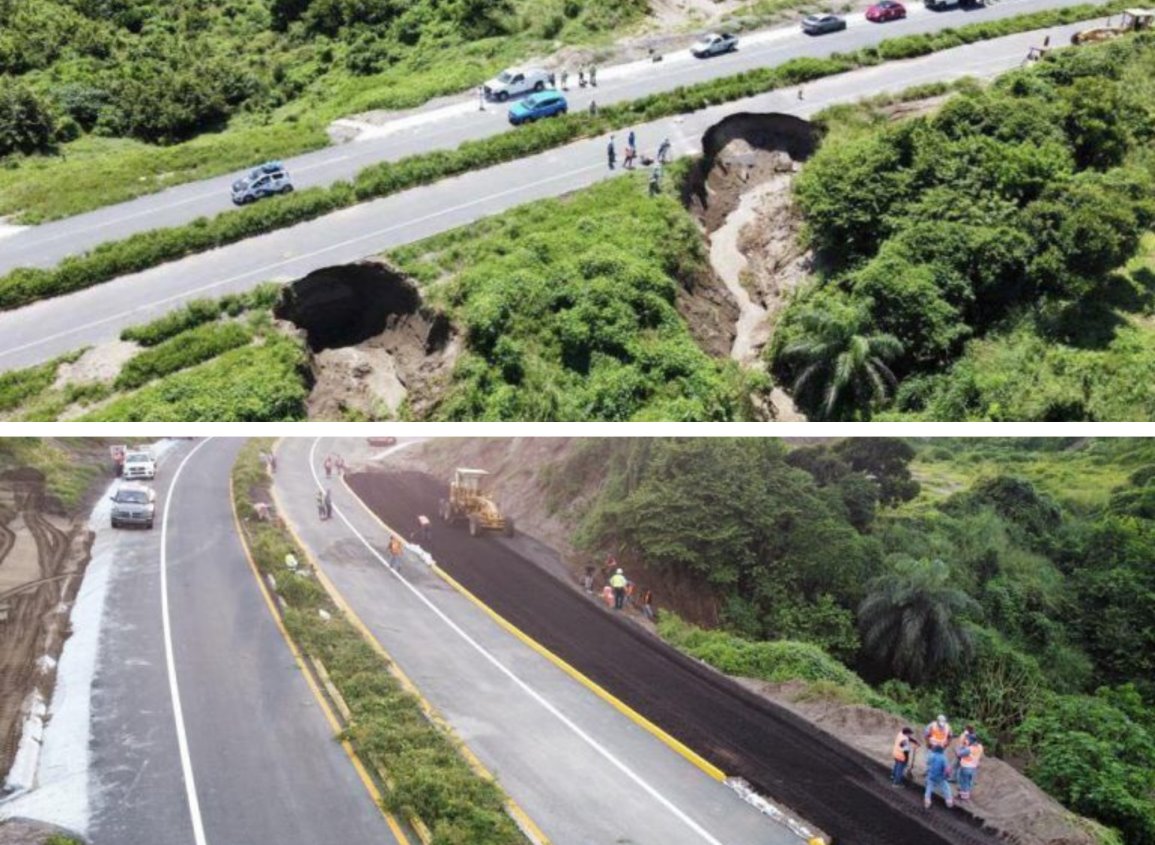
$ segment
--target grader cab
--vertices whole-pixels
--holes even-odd
[[[1109,40],[1131,32],[1149,31],[1155,28],[1155,11],[1142,9],[1129,9],[1123,12],[1118,25],[1093,28],[1077,32],[1070,38],[1073,45],[1091,44]]]
[[[487,494],[484,488],[484,478],[490,474],[486,470],[457,468],[450,486],[448,498],[440,500],[439,511],[441,518],[448,523],[467,521],[470,536],[477,536],[486,531],[500,531],[506,536],[512,536],[514,532],[513,520],[502,513],[499,507]]]

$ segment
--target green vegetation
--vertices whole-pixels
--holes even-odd
[[[9,437],[0,440],[0,470],[16,467],[31,467],[44,474],[46,492],[60,500],[66,510],[75,511],[92,488],[107,471],[108,455],[104,441],[96,440],[83,441],[48,438]]]
[[[139,0],[4,0],[0,5],[0,73],[10,77],[21,102],[20,115],[42,115],[14,148],[41,153],[0,170],[0,214],[21,213],[26,221],[37,221],[71,214],[181,183],[325,145],[324,127],[334,118],[364,110],[413,108],[436,96],[470,89],[508,63],[556,49],[556,44],[602,44],[644,18],[646,5],[636,0],[515,0],[454,2],[368,3],[339,0],[224,0],[210,5]],[[0,139],[9,140],[14,121],[12,110],[0,105]],[[0,93],[1,105],[14,97]]]
[[[676,618],[658,586],[659,632],[677,646],[727,672],[774,681],[805,681],[804,694],[881,707],[917,721],[941,712],[979,727],[989,752],[1008,752],[1039,785],[1072,809],[1117,829],[1129,845],[1155,844],[1155,568],[1155,440],[1024,439],[903,441],[860,438],[790,449],[778,441],[733,439],[605,440],[585,442],[544,476],[546,502],[559,508],[585,490],[574,544],[598,560],[611,550],[645,590],[653,584],[677,585],[678,594],[696,596],[678,608],[692,622],[712,622],[716,607],[721,630],[707,631]],[[924,490],[909,476],[912,466],[917,477],[931,479]]]
[[[212,300],[207,299],[193,300],[181,307],[149,323],[127,328],[121,334],[121,340],[136,342],[145,347],[154,346],[194,327],[217,320],[223,314],[235,317],[246,311],[269,309],[277,302],[281,287],[275,283],[264,283],[243,294],[232,294]]]
[[[691,289],[705,269],[702,242],[689,216],[672,197],[650,198],[639,178],[622,178],[601,184],[561,200],[541,201],[396,251],[391,257],[428,287],[432,301],[446,310],[465,331],[465,348],[431,417],[444,420],[615,420],[648,419],[724,420],[748,418],[750,385],[734,364],[711,358],[696,344],[677,307],[680,290]]]
[[[301,651],[321,661],[352,714],[343,734],[370,769],[382,768],[395,784],[383,794],[383,806],[395,813],[419,818],[431,829],[434,843],[482,845],[511,845],[527,841],[504,809],[504,796],[498,785],[474,772],[456,747],[454,739],[427,718],[418,699],[405,691],[390,671],[390,663],[359,633],[304,564],[292,570],[284,563],[290,554],[302,563],[308,559],[284,528],[257,519],[253,503],[270,501],[269,479],[259,461],[259,452],[270,447],[269,441],[253,440],[242,449],[232,471],[232,490],[247,545],[260,572],[275,579],[277,591],[288,605],[283,616],[286,627]]]
[[[252,331],[237,322],[207,324],[191,329],[136,355],[123,366],[114,383],[115,389],[126,390],[139,387],[148,382],[214,358],[232,349],[248,345],[253,337]]]
[[[202,218],[184,226],[145,231],[119,241],[108,242],[83,255],[69,257],[54,269],[19,268],[0,278],[0,310],[98,284],[115,277],[317,217],[354,204],[432,182],[467,171],[524,157],[581,138],[665,116],[686,112],[896,58],[916,56],[1006,34],[1102,14],[1105,7],[1083,6],[1030,14],[995,22],[974,24],[929,35],[905,36],[848,54],[837,54],[827,59],[799,58],[772,68],[763,68],[603,108],[596,118],[575,114],[531,125],[484,140],[465,142],[454,150],[435,151],[366,167],[351,183],[339,182],[328,188],[314,188],[242,209],[224,212],[211,219]],[[858,367],[867,380],[853,379],[853,385],[872,384],[871,399],[881,394],[876,372]],[[854,351],[854,321],[845,322],[845,339]],[[896,354],[893,344],[887,343],[887,358]]]
[[[795,182],[796,197],[807,221],[808,239],[823,261],[824,272],[786,311],[768,353],[775,374],[812,419],[866,419],[883,410],[890,419],[1149,419],[1155,411],[1149,377],[1152,335],[1142,321],[1150,308],[1152,274],[1145,256],[1128,266],[1155,217],[1155,158],[1148,153],[1155,119],[1155,37],[1140,36],[1103,46],[1058,52],[1036,66],[1004,75],[992,87],[958,94],[933,115],[896,123],[846,120],[845,110],[830,115],[831,132]]]
[[[258,345],[232,349],[206,362],[175,373],[162,380],[121,396],[82,417],[83,421],[139,421],[157,422],[180,421],[289,421],[303,419],[308,391],[304,382],[306,363],[304,350],[297,341],[275,333],[268,333]],[[162,363],[150,358],[150,366],[161,367],[181,364],[176,356],[168,356]],[[177,350],[181,340],[179,336],[171,341]]]

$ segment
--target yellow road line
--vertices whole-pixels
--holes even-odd
[[[276,626],[286,643],[328,722],[335,736],[341,733],[342,727],[307,667],[302,655],[285,627],[266,583],[262,577],[253,557],[240,522],[236,506],[236,497],[230,470],[230,502],[236,531],[249,566]],[[375,805],[381,813],[400,845],[408,845],[409,840],[393,815],[383,807],[381,794],[349,741],[343,738],[340,743]]]
[[[584,674],[504,618],[434,563],[433,568],[434,572],[472,602],[512,635],[615,708],[619,712],[686,759],[713,779],[723,782],[728,778],[722,770],[625,703]],[[345,477],[341,476],[342,483],[366,513],[386,531],[401,537],[401,533],[395,531],[367,506],[348,485]]]
[[[300,536],[279,499],[275,485],[271,485],[270,489],[277,514],[317,575],[318,580],[334,602],[375,651],[386,660],[391,674],[396,678],[403,688],[417,699],[427,717],[447,734],[475,773],[484,778],[496,783],[497,779],[459,736],[454,728],[422,693],[365,624],[327,575]],[[506,793],[506,809],[517,824],[538,845],[553,845],[548,837],[516,801]]]

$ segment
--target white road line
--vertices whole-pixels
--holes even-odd
[[[0,358],[107,323],[116,321],[133,314],[185,299],[250,277],[266,275],[276,269],[300,260],[312,258],[401,229],[422,223],[506,196],[519,193],[544,184],[569,178],[591,170],[605,170],[604,163],[566,172],[531,183],[502,191],[440,210],[424,216],[389,226],[307,253],[299,255],[205,285],[94,321],[76,326],[0,352]],[[307,225],[330,216],[326,215],[297,225]],[[437,182],[429,185],[419,186],[411,190],[433,187],[443,182]],[[280,229],[262,236],[272,236],[288,230]],[[364,208],[365,203],[351,208]],[[196,258],[196,253],[186,259]],[[383,197],[371,202],[390,198]],[[388,195],[395,198],[401,194]]]
[[[198,800],[186,733],[174,660],[167,588],[167,539],[170,508],[176,493],[178,480],[186,464],[210,439],[206,439],[195,446],[181,462],[174,475],[166,499],[161,531],[160,575],[163,630],[167,670],[182,771],[193,830],[195,845],[207,845]]]
[[[705,841],[711,845],[724,845],[713,836],[564,714],[463,630],[397,571],[388,565],[384,558],[352,524],[339,509],[334,506],[333,511],[387,571],[395,577],[417,598],[462,639],[517,686],[559,720],[575,734]],[[309,452],[309,468],[315,482],[320,488],[321,482],[316,466],[316,448],[321,438],[315,438]]]

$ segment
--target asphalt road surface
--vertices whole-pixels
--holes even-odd
[[[659,65],[645,61],[600,69],[597,89],[576,89],[576,80],[567,95],[574,112],[588,107],[590,98],[607,105],[800,57],[849,51],[900,35],[933,31],[982,20],[993,20],[1039,10],[1078,4],[1086,0],[992,0],[992,6],[933,13],[915,1],[908,4],[908,19],[882,24],[867,23],[860,12],[849,17],[847,31],[809,38],[793,26],[743,35],[738,52],[706,60],[693,59],[686,50],[667,56]],[[0,240],[0,274],[19,266],[51,267],[66,257],[143,230],[180,225],[202,216],[211,216],[231,208],[230,187],[236,173],[188,184],[16,233]],[[371,132],[362,140],[319,150],[285,160],[298,189],[349,179],[367,165],[436,149],[453,149],[463,141],[487,137],[510,129],[506,119],[507,107],[494,103],[481,113],[473,96],[467,96],[450,103],[432,103]]]
[[[392,845],[396,840],[338,742],[274,622],[245,557],[235,529],[229,495],[229,473],[242,439],[180,445],[163,459],[156,485],[159,507],[170,507],[167,543],[163,544],[160,518],[152,531],[99,529],[114,554],[92,694],[87,836],[92,845],[231,845],[238,843]],[[171,690],[162,611],[162,588],[167,586],[173,671],[179,688],[180,713],[177,717]],[[186,741],[183,750],[178,735],[178,723]]]
[[[554,845],[803,845],[797,834],[761,812],[498,625],[493,619],[413,556],[404,561],[398,574],[385,567],[377,550],[387,548],[391,536],[337,479],[326,480],[319,464],[331,448],[350,456],[350,442],[285,438],[278,447],[277,510],[292,523],[315,560],[398,665]],[[332,520],[319,521],[313,501],[318,483],[331,487],[335,514]]]
[[[729,774],[745,778],[763,794],[790,807],[840,842],[860,845],[993,845],[1000,840],[982,831],[964,814],[939,807],[927,814],[915,789],[894,789],[889,782],[887,767],[858,753],[813,726],[664,644],[661,640],[614,614],[510,549],[494,536],[471,538],[465,529],[437,524],[431,548],[440,566],[506,619]],[[436,514],[445,484],[424,474],[375,472],[351,475],[347,483],[387,525],[414,526],[418,514]]]
[[[480,219],[536,199],[559,196],[621,173],[606,170],[603,136],[348,208],[309,222],[121,278],[89,289],[0,314],[0,371],[29,366],[84,346],[114,340],[123,328],[156,318],[191,299],[247,290],[266,280],[299,278],[317,269],[352,262]],[[904,89],[916,83],[998,74],[1020,65],[1029,47],[1041,41],[1042,33],[1025,33],[945,51],[917,59],[867,68],[807,84],[805,99],[800,102],[792,88],[635,127],[643,150],[669,136],[677,155],[700,152],[700,137],[707,128],[730,114],[778,112],[807,117],[831,104]],[[1080,25],[1047,30],[1055,43],[1063,43]],[[645,172],[632,174],[644,191]]]

